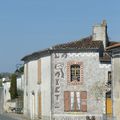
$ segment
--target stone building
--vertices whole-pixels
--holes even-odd
[[[106,92],[110,91],[107,86],[109,75],[111,72],[111,59],[109,55],[105,52],[105,48],[111,45],[115,44],[115,42],[110,42],[108,38],[107,31],[107,25],[104,20],[102,23],[93,27],[93,32],[91,36],[82,39],[54,46],[47,49],[41,51],[35,52],[22,58],[24,62],[25,89],[24,90],[24,114],[32,119],[42,118],[42,120],[103,120],[103,116],[107,114],[108,110],[106,102]],[[112,109],[112,106],[109,108]]]

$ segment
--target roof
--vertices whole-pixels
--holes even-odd
[[[114,44],[110,46],[109,46],[105,49],[108,50],[120,47],[120,43],[115,43],[117,44]]]
[[[106,46],[106,52],[103,53],[103,57],[100,57],[100,61],[103,62],[110,62],[111,61],[111,57],[110,54],[106,53],[107,52],[111,49],[115,48],[119,46],[120,46],[120,43],[118,42],[113,41],[109,41],[108,46],[107,48]]]
[[[34,58],[38,56],[47,55],[52,53],[53,52],[57,52],[55,51],[59,52],[63,52],[72,51],[70,52],[79,51],[95,51],[101,48],[103,48],[103,42],[101,41],[92,41],[92,36],[91,36],[78,40],[74,40],[74,41],[61,44],[56,45],[44,50],[38,51],[31,54],[27,55],[21,59],[24,61],[27,59],[32,59],[34,56]]]
[[[111,56],[115,58],[116,57],[120,57],[120,42],[118,43],[117,43],[107,47],[106,50]]]
[[[92,36],[84,38],[83,39],[70,42],[62,44],[57,45],[52,47],[54,49],[62,49],[60,48],[64,49],[68,49],[72,48],[73,50],[73,48],[78,49],[97,49],[101,47],[102,45],[102,41],[92,41]]]
[[[120,42],[113,41],[109,41],[108,44],[108,46],[111,46],[119,43]]]

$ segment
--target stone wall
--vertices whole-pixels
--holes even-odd
[[[98,119],[99,120],[101,119],[102,114],[106,113],[105,112],[105,82],[107,82],[108,76],[108,71],[111,71],[111,65],[109,64],[101,64],[99,60],[99,53],[56,53],[52,55],[52,62],[53,68],[52,75],[52,114],[54,119],[57,120],[72,120],[71,116],[74,118],[77,114],[77,119],[85,120],[87,115],[89,114],[92,115],[96,114],[99,116]],[[64,91],[87,91],[87,112],[64,112]],[[67,66],[68,62],[78,62],[83,63],[83,82],[82,84],[74,85],[70,85],[68,84],[68,80],[67,73],[68,75]],[[64,117],[67,116],[69,117]]]

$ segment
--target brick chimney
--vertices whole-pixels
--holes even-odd
[[[107,25],[106,20],[102,20],[104,21],[100,24],[93,26],[93,30],[92,37],[93,41],[103,41],[104,48],[106,48],[108,43],[108,39],[107,30]]]

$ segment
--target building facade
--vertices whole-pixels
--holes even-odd
[[[113,107],[113,120],[119,120],[120,118],[120,43],[113,45],[107,48],[107,49],[109,53],[110,55],[111,53],[112,59],[112,93]]]
[[[30,118],[35,119],[42,118],[42,120],[103,120],[105,115],[107,114],[106,93],[110,91],[107,86],[108,81],[109,77],[109,73],[111,73],[111,59],[109,55],[105,52],[105,48],[115,43],[109,41],[107,33],[107,25],[104,20],[103,23],[99,25],[94,25],[92,36],[84,38],[83,39],[67,43],[54,46],[45,50],[39,51],[26,56],[22,59],[24,62],[24,75],[25,79],[24,100],[24,114]]]
[[[2,78],[3,82],[3,93],[4,99],[3,108],[5,112],[8,112],[9,110],[8,100],[9,102],[11,99],[9,89],[10,91],[10,79],[8,78]]]

